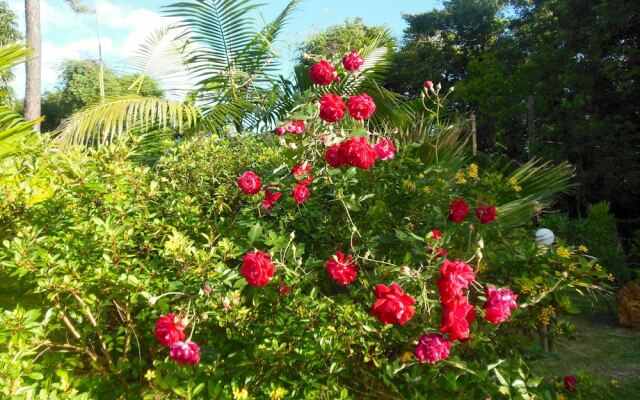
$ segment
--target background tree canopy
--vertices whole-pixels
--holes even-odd
[[[99,77],[100,64],[97,60],[88,59],[84,60],[67,60],[60,66],[59,85],[56,90],[45,93],[43,97],[42,110],[46,118],[42,125],[43,131],[49,131],[58,127],[61,121],[75,112],[96,101],[100,98]],[[115,96],[134,92],[130,87],[139,76],[135,74],[118,74],[112,68],[104,67],[104,74],[105,96]],[[148,78],[143,80],[138,95],[154,97],[162,97],[164,93],[154,80]]]

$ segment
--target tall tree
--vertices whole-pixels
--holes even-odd
[[[25,0],[26,43],[31,52],[31,57],[26,64],[26,84],[24,104],[24,113],[26,120],[35,120],[40,118],[41,112],[41,46],[40,23],[40,5],[39,0]],[[35,128],[38,132],[41,126],[37,124]]]

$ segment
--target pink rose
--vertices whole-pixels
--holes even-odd
[[[462,222],[468,215],[469,211],[469,206],[464,200],[460,199],[456,199],[451,203],[449,211],[449,220],[453,222],[458,223]]]
[[[518,296],[509,289],[499,289],[489,286],[486,290],[487,300],[484,305],[485,313],[485,319],[494,324],[502,323],[510,317],[512,310],[517,308],[516,300]]]
[[[261,251],[257,250],[249,252],[244,256],[241,272],[247,281],[248,284],[254,286],[263,286],[269,283],[275,272],[275,266],[271,261],[269,255]]]
[[[395,154],[395,150],[393,142],[389,139],[383,138],[376,144],[374,148],[377,154],[378,158],[384,161],[394,158]]]
[[[189,341],[177,341],[170,346],[169,356],[179,364],[182,365],[195,365],[199,363],[200,357],[200,347],[196,343]]]
[[[343,101],[340,97],[334,94],[323,94],[320,100],[320,110],[319,117],[327,122],[334,123],[338,121],[343,117],[346,106]]]
[[[340,150],[347,162],[349,164],[358,168],[364,169],[368,169],[372,167],[376,161],[377,155],[373,147],[368,144],[366,138],[362,137],[357,138],[352,136],[341,143]]]
[[[468,339],[469,337],[470,326],[475,317],[475,308],[468,301],[466,297],[456,297],[454,301],[450,302],[443,307],[442,323],[440,328],[441,332],[449,335],[449,339],[453,341],[459,341]]]
[[[347,162],[341,150],[340,144],[334,144],[326,150],[324,158],[328,165],[335,168],[338,168],[342,166]]]
[[[364,93],[359,94],[361,95],[351,96],[348,103],[349,112],[353,119],[358,120],[362,120],[370,118],[373,114],[376,109],[376,105],[371,97]]]
[[[425,363],[433,364],[441,360],[447,359],[449,355],[449,350],[451,346],[451,343],[440,335],[435,333],[426,334],[421,337],[415,351],[416,356],[420,362]]]
[[[275,131],[278,136],[282,136],[285,132],[286,134],[286,128],[283,126],[279,126],[281,127],[277,127]]]
[[[415,307],[416,301],[409,295],[404,293],[401,287],[394,283],[388,287],[382,284],[377,284],[373,291],[377,299],[372,308],[372,313],[378,320],[384,324],[396,324],[403,325],[412,318],[415,312]]]
[[[433,88],[434,86],[432,81],[428,80],[426,80],[424,84],[424,87],[428,90],[434,89]]]
[[[260,177],[252,171],[246,171],[237,179],[237,184],[244,193],[251,194],[256,194],[261,191],[262,186],[262,182]]]
[[[310,195],[310,192],[306,184],[299,184],[294,187],[292,194],[292,196],[297,203],[299,204],[303,203],[307,200]]]
[[[346,54],[343,58],[343,65],[346,70],[351,72],[358,71],[365,61],[363,57],[359,55],[357,50],[355,50]]]
[[[311,66],[310,71],[310,77],[313,83],[320,85],[328,85],[332,83],[336,77],[336,71],[334,66],[327,60],[324,59],[319,62]]]
[[[335,256],[326,261],[325,268],[331,278],[341,285],[346,285],[352,282],[356,279],[358,267],[352,262],[352,257],[350,256],[345,257],[343,253],[338,250]]]
[[[169,346],[176,342],[184,340],[185,336],[181,322],[181,319],[176,317],[174,313],[170,313],[160,317],[156,323],[154,334],[157,340],[164,346]]]
[[[486,224],[490,223],[494,221],[496,217],[496,208],[493,206],[478,206],[476,209],[476,215],[482,224]]]
[[[305,129],[305,125],[303,121],[301,120],[292,120],[286,127],[286,131],[295,135],[302,133]]]

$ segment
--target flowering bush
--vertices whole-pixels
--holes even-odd
[[[435,139],[404,146],[394,142],[393,133],[376,133],[367,120],[376,109],[368,95],[352,95],[346,118],[345,94],[331,92],[342,74],[353,73],[353,59],[340,72],[326,60],[312,66],[311,80],[330,91],[301,105],[278,127],[305,127],[294,131],[276,129],[273,136],[209,137],[186,141],[167,153],[153,169],[131,161],[132,150],[123,145],[62,156],[51,143],[41,144],[43,153],[6,161],[0,171],[1,260],[4,272],[19,281],[22,292],[36,294],[32,311],[7,311],[13,321],[0,327],[0,344],[8,372],[0,376],[6,396],[43,391],[50,394],[82,393],[94,399],[127,396],[201,398],[481,398],[505,396],[528,399],[555,387],[529,374],[512,332],[528,335],[541,305],[577,286],[597,288],[601,276],[585,255],[567,265],[559,249],[532,248],[523,256],[511,248],[531,235],[525,224],[534,211],[533,204],[548,198],[554,191],[540,188],[541,177],[552,169],[542,167],[528,174],[531,167],[484,169],[464,156],[464,141],[455,127],[442,128]],[[560,260],[534,271],[525,262],[508,263],[515,258]]]

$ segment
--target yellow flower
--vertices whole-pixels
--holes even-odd
[[[612,282],[616,279],[615,278],[610,272],[607,276],[607,279],[611,282]]]
[[[597,271],[598,271],[602,270],[602,266],[599,264],[597,263],[593,265],[593,268]]]
[[[422,189],[425,194],[429,194],[431,190],[429,186],[424,186],[426,187],[422,187],[424,188]]]
[[[538,317],[538,319],[542,324],[547,325],[551,322],[551,318],[554,314],[554,307],[552,306],[547,306],[540,310]]]
[[[567,259],[571,257],[571,253],[570,250],[563,246],[559,246],[556,251],[556,253],[559,257],[563,258],[567,258]]]
[[[556,400],[566,400],[566,397],[561,393],[557,393],[556,396]]]
[[[270,392],[270,400],[280,400],[284,398],[287,393],[287,392],[284,388],[280,387],[278,387]]]
[[[154,370],[149,369],[144,376],[148,381],[152,381],[156,376],[156,374]]]
[[[579,245],[578,248],[578,250],[584,253],[587,253],[588,251],[588,250],[587,246],[583,245]]]
[[[402,362],[406,362],[410,360],[412,356],[412,353],[408,351],[406,352],[404,352],[399,358],[400,361]]]
[[[467,173],[470,178],[474,178],[478,177],[479,173],[479,171],[478,166],[474,163],[473,163],[468,166],[468,171]]]
[[[513,186],[517,185],[518,183],[517,179],[515,177],[511,177],[508,182],[509,182],[510,185]]]
[[[619,381],[615,379],[611,379],[610,383],[614,386],[618,386],[619,382]]]
[[[522,188],[521,186],[516,184],[516,186],[515,184],[512,188],[515,192],[519,192],[523,189]]]
[[[417,189],[416,188],[416,184],[414,182],[407,180],[403,180],[403,186],[408,189],[413,190]]]
[[[455,176],[457,184],[464,184],[467,182],[463,171],[458,171]]]
[[[246,388],[238,389],[240,388],[235,388],[232,390],[233,398],[235,400],[246,400],[250,397]]]

